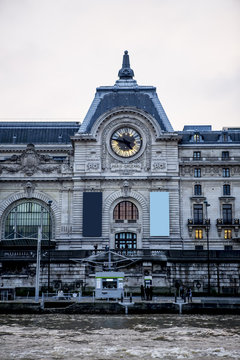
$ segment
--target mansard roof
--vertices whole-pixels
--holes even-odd
[[[158,98],[155,87],[151,86],[139,86],[135,80],[133,80],[134,73],[130,66],[129,56],[126,50],[123,57],[123,63],[122,67],[119,71],[119,80],[117,80],[114,86],[102,86],[96,89],[96,94],[87,114],[79,130],[80,133],[90,133],[94,123],[100,116],[109,111],[121,107],[134,107],[138,109],[143,110],[156,119],[162,131],[174,131]]]
[[[195,125],[191,126],[184,126],[184,131],[178,132],[181,137],[180,144],[190,144],[194,145],[205,144],[231,144],[240,144],[240,129],[224,129],[221,131],[212,131],[210,126],[202,126]],[[196,139],[195,135],[198,135],[198,139]]]
[[[74,135],[78,131],[79,127],[79,123],[75,122],[0,122],[0,144],[30,144],[28,143],[37,144],[70,144],[71,142],[70,137]]]

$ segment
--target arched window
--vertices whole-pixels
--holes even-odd
[[[42,228],[42,238],[47,239],[52,238],[52,232],[51,217],[49,213],[49,208],[37,202],[31,201],[27,201],[19,204],[12,208],[8,214],[5,221],[5,239],[30,238],[37,238],[38,234],[38,227],[41,226]]]
[[[137,249],[137,236],[135,233],[127,232],[122,232],[120,233],[115,234],[115,248],[118,249],[123,250],[121,249],[128,250]]]
[[[138,210],[136,206],[136,205],[129,201],[123,201],[116,205],[116,206],[114,209],[113,217],[115,221],[121,221],[126,220],[135,222],[138,218]]]

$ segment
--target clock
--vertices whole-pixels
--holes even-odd
[[[114,152],[118,155],[122,157],[127,158],[133,156],[138,153],[141,148],[142,144],[142,139],[140,134],[135,130],[126,126],[115,131],[112,135],[110,141],[111,147]]]

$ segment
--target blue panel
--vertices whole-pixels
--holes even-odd
[[[150,236],[169,236],[169,193],[167,192],[151,192],[150,195]]]
[[[83,236],[86,237],[98,237],[102,235],[102,193],[100,192],[84,192],[83,195]]]

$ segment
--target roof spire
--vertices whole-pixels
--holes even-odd
[[[122,67],[119,71],[118,75],[119,77],[119,79],[132,79],[134,77],[134,73],[132,69],[130,68],[130,64],[129,57],[127,49],[126,51],[124,51]]]

